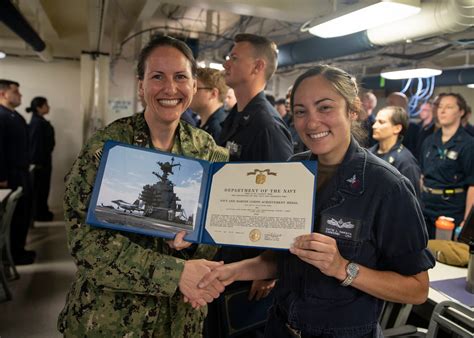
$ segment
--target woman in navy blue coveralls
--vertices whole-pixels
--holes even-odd
[[[465,100],[461,95],[453,93],[443,93],[438,96],[437,119],[441,128],[427,138],[422,145],[421,156],[421,168],[423,176],[422,198],[423,210],[430,238],[434,238],[435,230],[434,223],[438,216],[445,216],[454,217],[456,226],[462,226],[474,202],[474,138],[469,135],[461,125],[461,121],[468,108]]]
[[[322,65],[309,70],[296,80],[291,96],[295,127],[309,151],[295,155],[292,160],[318,160],[317,196],[314,232],[296,238],[290,251],[267,251],[258,257],[221,266],[207,275],[199,286],[203,287],[216,278],[227,285],[236,280],[279,278],[275,290],[275,302],[270,312],[265,333],[266,337],[381,337],[378,320],[384,301],[419,304],[426,300],[429,286],[427,270],[434,266],[434,259],[426,248],[427,235],[422,213],[412,186],[406,178],[388,164],[361,147],[351,135],[351,122],[360,110],[357,86],[349,74],[331,66]]]

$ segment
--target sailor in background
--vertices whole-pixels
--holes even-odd
[[[470,136],[462,126],[461,121],[467,110],[466,100],[458,93],[442,93],[439,98],[436,115],[441,128],[427,138],[423,144],[421,154],[421,167],[423,178],[422,196],[423,210],[430,238],[434,238],[435,220],[440,216],[454,217],[456,226],[462,226],[474,202],[474,138]]]
[[[50,108],[47,99],[43,97],[35,97],[26,111],[33,113],[29,125],[30,162],[35,165],[33,194],[34,202],[34,216],[36,221],[51,221],[53,218],[53,214],[48,207],[48,199],[50,188],[52,165],[52,154],[55,144],[55,136],[54,129],[50,122],[43,117],[50,112]]]
[[[417,161],[410,151],[402,144],[403,137],[408,127],[409,120],[406,112],[402,107],[390,106],[380,110],[377,114],[373,126],[373,139],[379,142],[369,149],[371,152],[380,158],[386,161],[399,170],[401,174],[408,178],[414,187],[418,198],[420,195],[420,178],[421,172]]]

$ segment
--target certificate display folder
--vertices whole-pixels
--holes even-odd
[[[185,239],[190,242],[211,244],[288,249],[296,236],[312,233],[315,196],[317,165],[316,161],[284,162],[237,163],[209,162],[144,148],[108,141],[104,148],[87,215],[86,223],[95,226],[173,239],[176,233],[183,230],[187,232]]]

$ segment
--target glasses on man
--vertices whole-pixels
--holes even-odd
[[[197,87],[197,90],[211,90],[214,88],[210,87]]]

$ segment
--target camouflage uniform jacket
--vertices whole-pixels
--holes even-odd
[[[59,317],[58,328],[65,336],[80,337],[201,337],[203,321],[208,309],[196,310],[183,302],[178,286],[185,260],[192,258],[201,258],[212,259],[217,248],[200,244],[190,258],[186,252],[170,249],[164,239],[93,227],[85,224],[85,218],[104,142],[109,139],[148,148],[151,143],[148,127],[142,113],[118,120],[95,134],[85,145],[67,177],[64,205],[67,232],[68,246],[78,268],[75,280],[67,297],[66,304]],[[185,123],[180,122],[175,136],[172,153],[208,160],[228,160],[224,149],[217,146],[210,135]]]

